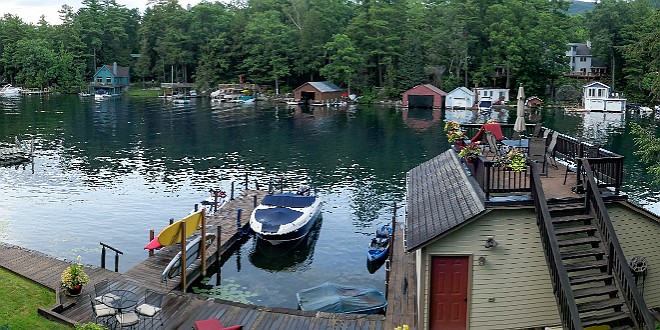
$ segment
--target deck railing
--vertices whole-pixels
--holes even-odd
[[[608,259],[608,274],[614,275],[632,318],[635,323],[637,329],[646,329],[650,330],[655,329],[653,318],[650,314],[644,300],[637,289],[634,278],[619,242],[605,205],[601,195],[595,178],[593,174],[591,163],[593,160],[587,159],[583,159],[585,200],[587,210],[593,213],[599,232],[601,241],[607,249]]]
[[[568,274],[562,261],[558,244],[555,238],[554,228],[541,183],[539,164],[532,164],[531,169],[531,191],[534,202],[537,219],[537,225],[539,229],[542,244],[553,286],[553,291],[556,297],[562,323],[564,329],[583,329],[579,316],[578,310],[568,276]]]
[[[471,162],[468,167],[485,194],[486,199],[489,199],[492,193],[530,192],[529,165],[522,171],[513,171],[499,166],[496,161],[487,159],[481,156]]]

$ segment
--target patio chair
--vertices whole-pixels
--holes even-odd
[[[532,135],[532,137],[539,138],[537,137],[541,137],[542,131],[542,122],[541,124],[540,122],[535,124],[534,129]]]
[[[143,318],[149,318],[151,326],[153,327],[153,323],[156,316],[160,321],[161,328],[163,326],[163,322],[161,317],[162,303],[164,295],[158,292],[151,290],[147,289],[145,292],[144,302],[136,308],[137,315]]]
[[[104,324],[109,325],[112,317],[116,315],[116,310],[107,306],[103,304],[97,304],[95,299],[93,299],[91,295],[87,295],[89,300],[92,308],[92,315],[94,323],[98,323],[99,318],[100,320],[101,318]]]
[[[555,151],[557,140],[557,139],[559,132],[555,131],[552,134],[550,142],[547,147],[545,156],[547,160],[547,163],[558,169],[557,161],[556,160],[555,155]],[[552,160],[552,162],[549,161]]]
[[[546,167],[546,150],[545,139],[540,137],[533,137],[529,139],[528,157],[532,162],[542,163],[542,175],[547,176]]]
[[[112,298],[113,295],[107,292],[111,291],[110,290],[110,281],[106,279],[101,281],[100,281],[94,285],[95,300],[100,303],[102,303],[102,296],[107,293],[106,297],[110,296]]]
[[[137,325],[139,324],[139,318],[138,316],[135,312],[132,311],[114,315],[116,319],[119,329],[121,329],[129,327],[132,329]]]
[[[224,327],[217,317],[204,320],[199,320],[195,321],[194,326],[195,330],[242,330],[242,325],[237,325],[229,327]]]
[[[486,154],[486,158],[489,153],[493,152],[493,156],[492,159],[494,159],[498,158],[502,156],[502,152],[500,148],[497,143],[496,137],[491,133],[490,132],[486,132],[485,134],[487,143],[488,143],[487,148],[488,152]]]
[[[516,140],[521,139],[522,135],[521,137],[521,132],[517,131],[514,131],[512,134],[511,138],[512,140]]]

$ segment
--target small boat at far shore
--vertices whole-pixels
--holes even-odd
[[[296,294],[298,302],[299,308],[304,311],[317,311],[331,313],[348,313],[371,314],[382,313],[387,305],[387,301],[382,293],[374,287],[369,285],[361,286],[354,286],[342,285],[331,283],[325,283],[321,285],[300,291]]]
[[[0,88],[0,95],[17,95],[21,93],[22,89],[19,87],[14,87],[10,84],[8,84]]]
[[[300,191],[296,193],[283,193],[266,195],[259,205],[253,211],[250,218],[250,228],[254,231],[258,238],[268,241],[273,245],[302,238],[309,232],[320,213],[320,198],[317,196],[308,196],[305,191]]]

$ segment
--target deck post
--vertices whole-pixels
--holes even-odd
[[[268,193],[271,194],[273,193],[274,189],[273,179],[271,178],[269,181],[268,189]]]
[[[117,272],[118,272],[119,256],[119,252],[118,254],[116,250],[115,253],[115,267],[114,271]]]
[[[187,265],[186,258],[186,220],[182,221],[180,227],[181,235],[181,270],[182,288],[182,292],[185,293],[187,288],[186,263]]]
[[[201,272],[202,276],[206,276],[206,209],[202,207],[201,215],[202,219],[201,236],[202,237],[201,244],[201,268],[202,266]]]
[[[102,246],[101,259],[101,266],[104,270],[105,268],[105,262],[106,252],[106,248],[103,244]]]
[[[222,259],[221,261],[222,255],[221,250],[222,238],[221,240],[222,229],[221,225],[218,225],[217,228],[217,251],[216,249],[218,267],[216,279],[216,286],[219,286],[221,283],[221,271]]]
[[[259,190],[260,186],[259,188],[259,182],[256,178],[255,180],[255,189],[258,190]]]
[[[211,190],[214,196],[214,202],[212,210],[213,210],[213,213],[217,212],[218,204],[218,197],[219,199],[218,193],[217,191]]]
[[[232,181],[231,186],[231,191],[230,200],[234,200],[235,199],[234,196],[234,191],[235,183],[236,182]]]
[[[242,233],[241,217],[242,209],[240,208],[238,208],[237,213],[237,232],[241,232]]]
[[[254,195],[253,198],[253,207],[256,208],[257,206],[257,195]]]
[[[154,229],[151,229],[149,233],[149,242],[151,242],[155,237],[155,233]],[[149,257],[153,256],[154,255],[154,251],[155,250],[151,249],[149,251]]]

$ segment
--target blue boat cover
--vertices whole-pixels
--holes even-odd
[[[310,207],[313,204],[317,197],[315,196],[307,196],[299,195],[292,193],[283,193],[281,194],[266,195],[261,203],[263,205],[285,207],[298,208]]]
[[[367,285],[361,287],[340,285],[331,283],[325,283],[316,287],[302,290],[297,293],[298,302],[301,309],[307,311],[312,310],[333,313],[363,313],[376,312],[387,305],[385,297],[375,287]]]
[[[279,208],[263,209],[257,209],[255,212],[255,220],[262,224],[262,230],[266,232],[278,232],[279,226],[290,223],[294,221],[300,217],[304,213],[290,209],[278,207]]]

